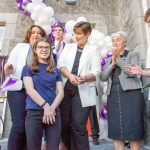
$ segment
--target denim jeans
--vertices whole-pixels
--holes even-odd
[[[58,111],[56,111],[55,122],[53,125],[49,124],[51,125],[43,124],[42,121],[44,111],[42,110],[35,110],[31,109],[33,110],[28,110],[27,113],[25,124],[27,139],[27,144],[28,150],[41,150],[41,146],[42,142],[43,131],[45,131],[45,138],[47,147],[46,150],[59,150],[59,146],[61,134],[61,123],[60,112]]]
[[[26,104],[26,95],[25,90],[20,90],[22,91],[8,91],[7,95],[8,99],[8,102],[10,110],[12,121],[12,126],[9,137],[8,142],[8,150],[26,150],[26,142],[25,125],[25,120],[26,112],[25,108]]]

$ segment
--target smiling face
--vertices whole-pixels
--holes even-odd
[[[33,45],[37,40],[38,39],[42,37],[41,34],[41,30],[37,27],[33,27],[31,31],[30,37],[29,40],[31,45]]]
[[[50,49],[50,44],[44,41],[40,42],[39,42],[36,47],[35,52],[36,53],[38,57],[38,61],[41,63],[47,63],[48,61],[49,56],[50,58],[51,47]]]
[[[83,48],[87,42],[88,36],[89,38],[90,33],[83,34],[85,33],[83,32],[82,28],[79,28],[75,30],[74,34],[75,40],[78,46],[78,47]]]

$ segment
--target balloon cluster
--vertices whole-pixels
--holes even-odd
[[[73,34],[73,29],[75,24],[81,21],[87,22],[87,19],[84,17],[79,17],[79,19],[78,17],[76,21],[74,20],[68,20],[65,25],[65,29],[67,33]]]
[[[101,119],[106,120],[107,120],[108,116],[107,108],[107,104],[105,104],[100,110],[99,115]]]
[[[103,67],[106,63],[107,58],[111,57],[112,56],[112,52],[110,50],[106,50],[106,55],[103,55],[105,56],[100,58],[102,58],[101,61],[101,66]]]
[[[31,13],[31,18],[34,22],[34,24],[39,25],[45,30],[47,34],[50,34],[52,29],[51,26],[53,26],[55,22],[55,18],[53,17],[54,15],[54,9],[52,7],[48,6],[47,7],[43,0],[32,0],[32,2],[29,0],[22,0],[28,2],[26,6],[26,10],[30,13]]]
[[[31,2],[31,0],[16,0],[17,5],[17,9],[26,16],[30,16],[30,12],[26,10],[26,7],[29,2]]]
[[[63,39],[67,42],[72,41],[74,41],[73,32],[74,34],[73,29],[76,23],[80,22],[81,21],[87,22],[87,19],[84,17],[80,17],[75,20],[72,19],[67,21],[65,24],[65,31],[66,31],[65,35],[65,39]]]

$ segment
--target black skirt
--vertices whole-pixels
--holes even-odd
[[[118,71],[116,70],[120,69],[119,67],[114,70],[112,76],[113,82],[110,95],[108,97],[108,137],[115,140],[132,141],[136,140],[138,141],[143,140],[144,136],[144,121],[143,117],[144,109],[144,97],[142,92],[141,94],[141,89],[133,90],[123,91],[119,82],[118,75]]]

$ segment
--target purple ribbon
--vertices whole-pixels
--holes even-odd
[[[7,90],[16,83],[18,79],[10,77],[7,77],[3,83],[0,88],[0,91],[6,91]]]

